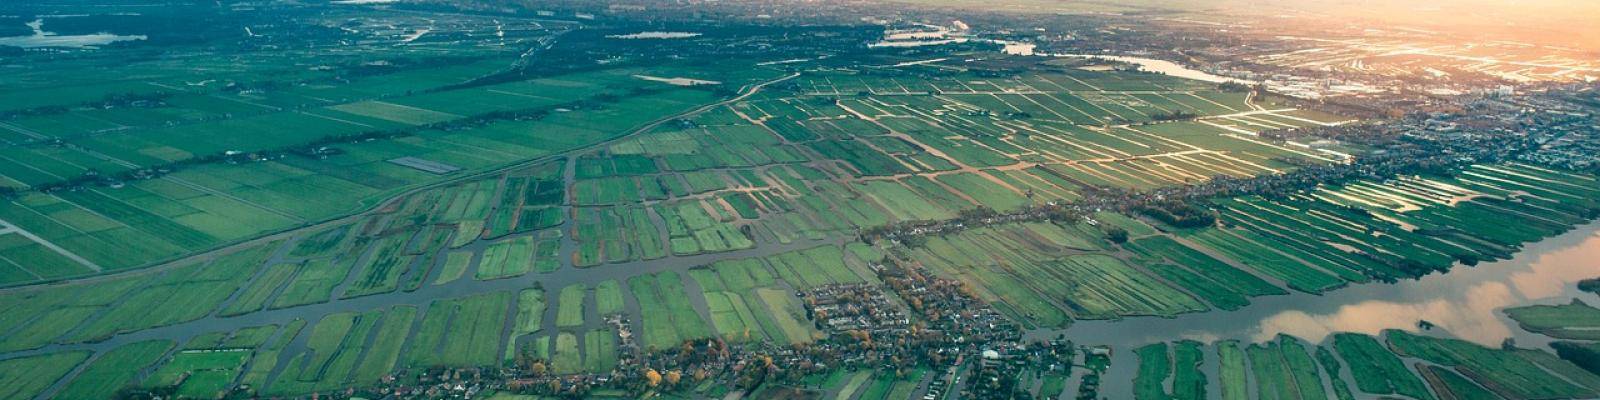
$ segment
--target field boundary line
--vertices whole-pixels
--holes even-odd
[[[93,282],[124,277],[161,272],[169,269],[201,262],[254,245],[286,238],[302,230],[326,227],[352,221],[405,197],[427,190],[494,175],[578,153],[599,149],[650,131],[670,121],[703,113],[712,109],[742,101],[760,92],[763,87],[802,76],[802,72],[795,72],[785,76],[744,86],[740,95],[666,116],[632,129],[623,134],[581,147],[513,163],[503,166],[420,185],[394,194],[361,210],[316,222],[305,223],[229,244],[223,244],[205,251],[181,257],[153,262],[143,267],[135,267],[114,273],[56,280],[37,281],[15,286],[0,287],[0,294],[40,290],[61,285]]]
[[[74,253],[58,246],[38,236],[0,218],[0,233],[14,233],[22,236],[61,255],[81,264],[97,272],[102,272],[103,268],[97,264]]]

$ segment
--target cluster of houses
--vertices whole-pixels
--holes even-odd
[[[813,323],[828,336],[810,343],[730,342],[719,338],[686,340],[681,346],[666,349],[639,350],[629,322],[621,315],[606,316],[606,323],[618,332],[620,360],[615,370],[579,374],[555,374],[533,352],[520,353],[514,362],[501,368],[430,369],[398,375],[377,386],[350,393],[388,398],[476,398],[496,391],[580,398],[597,394],[640,395],[723,387],[730,391],[748,391],[764,385],[803,387],[806,377],[836,369],[873,369],[884,373],[902,373],[919,367],[945,372],[925,383],[917,395],[925,398],[1009,398],[1033,386],[1016,384],[1022,373],[1070,375],[1075,365],[1102,366],[1084,370],[1079,393],[1095,399],[1097,371],[1103,371],[1104,363],[1095,363],[1096,358],[1109,362],[1109,350],[1079,348],[1062,338],[1048,341],[1026,340],[1022,338],[1022,329],[973,294],[972,289],[959,281],[932,276],[913,263],[886,260],[869,265],[882,283],[826,284],[800,293]]]
[[[900,336],[904,334],[912,322],[900,306],[892,303],[879,286],[867,283],[853,283],[849,284],[833,284],[816,287],[801,293],[804,300],[807,315],[812,319],[820,330],[833,334],[840,334],[852,332],[863,332],[874,337]]]

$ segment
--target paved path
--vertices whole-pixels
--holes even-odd
[[[99,265],[76,254],[60,247],[38,236],[4,220],[0,220],[0,234],[15,233],[35,242],[59,254],[83,265],[97,272],[104,270]]]

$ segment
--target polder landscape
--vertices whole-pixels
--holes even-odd
[[[1416,101],[1411,92],[1341,101],[1286,95],[1257,80],[1152,72],[1135,60],[1069,56],[1089,44],[1138,49],[1152,38],[1118,35],[1117,19],[962,11],[923,4],[835,4],[804,17],[769,11],[804,4],[740,2],[644,9],[583,3],[358,1],[354,2],[20,2],[0,9],[0,399],[265,398],[1245,399],[1600,399],[1600,296],[1600,208],[1600,174],[1594,165],[1596,96],[1591,85],[1531,84],[1526,98]],[[1067,45],[1054,32],[1038,25],[1077,32]]]

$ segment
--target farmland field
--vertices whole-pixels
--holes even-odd
[[[1496,349],[1460,341],[1419,336],[1401,331],[1388,331],[1378,336],[1343,332],[1320,346],[1285,336],[1266,344],[1245,346],[1236,342],[1226,341],[1210,346],[1221,359],[1217,364],[1222,372],[1222,399],[1258,398],[1248,393],[1258,393],[1260,398],[1353,398],[1353,393],[1414,399],[1457,398],[1584,398],[1592,395],[1596,376],[1554,358],[1550,353],[1525,349]],[[1134,392],[1142,398],[1193,398],[1178,393],[1183,374],[1203,374],[1205,361],[1194,363],[1169,359],[1167,343],[1159,343],[1138,348],[1138,376]],[[1170,346],[1176,356],[1187,346],[1200,352],[1200,344],[1193,342],[1176,342]],[[1161,378],[1170,375],[1173,391],[1169,396]],[[1356,381],[1350,382],[1339,375],[1339,371],[1347,368]],[[1254,390],[1247,390],[1241,386],[1253,381]],[[1494,365],[1493,370],[1482,366]]]
[[[0,362],[0,389],[0,397],[20,399],[34,397],[42,393],[50,383],[64,375],[90,355],[85,352],[67,352],[13,359]]]
[[[129,344],[106,353],[88,367],[63,390],[60,396],[68,398],[103,398],[113,395],[124,386],[132,384],[138,370],[156,363],[172,346],[172,342],[158,341],[148,341]]]
[[[1548,306],[1530,306],[1509,309],[1505,311],[1509,317],[1518,322],[1524,329],[1558,339],[1600,341],[1600,311],[1578,300],[1568,304]]]
[[[1378,394],[1397,394],[1417,398],[1427,398],[1428,394],[1421,381],[1411,374],[1400,359],[1392,355],[1371,337],[1355,334],[1342,334],[1335,337],[1334,346],[1339,354],[1347,363],[1351,369],[1357,385],[1363,392]]]
[[[1588,224],[1600,213],[1600,176],[1511,156],[1389,174],[1376,167],[1347,172],[1368,149],[1292,133],[1342,129],[1360,121],[1257,89],[1139,72],[1100,62],[1004,55],[985,40],[947,48],[879,49],[862,45],[886,34],[880,25],[818,25],[797,36],[768,26],[699,26],[681,38],[639,39],[626,13],[450,12],[410,3],[375,6],[358,2],[264,4],[261,19],[230,27],[228,46],[178,42],[160,57],[116,46],[59,54],[25,51],[0,80],[0,334],[0,398],[104,398],[125,390],[189,397],[381,397],[393,388],[481,378],[491,390],[561,387],[570,396],[684,397],[907,398],[943,388],[986,368],[970,353],[990,341],[1066,342],[1053,353],[1029,346],[996,347],[1053,366],[1012,375],[1004,382],[1044,398],[1101,378],[1080,360],[1096,343],[1072,343],[1077,324],[1254,315],[1354,288],[1433,276],[1467,265],[1511,259],[1523,248]],[[1580,362],[1598,339],[1596,309],[1577,302],[1505,309],[1522,329],[1558,340],[1556,355],[1510,343],[1501,349],[1453,339],[1444,331],[1331,332],[1320,342],[1262,330],[1248,340],[1185,331],[1119,348],[1107,380],[1125,373],[1134,399],[1361,398],[1587,398],[1600,396],[1600,378]],[[911,345],[921,351],[887,357],[844,353]],[[1550,284],[1523,280],[1517,294]]]

